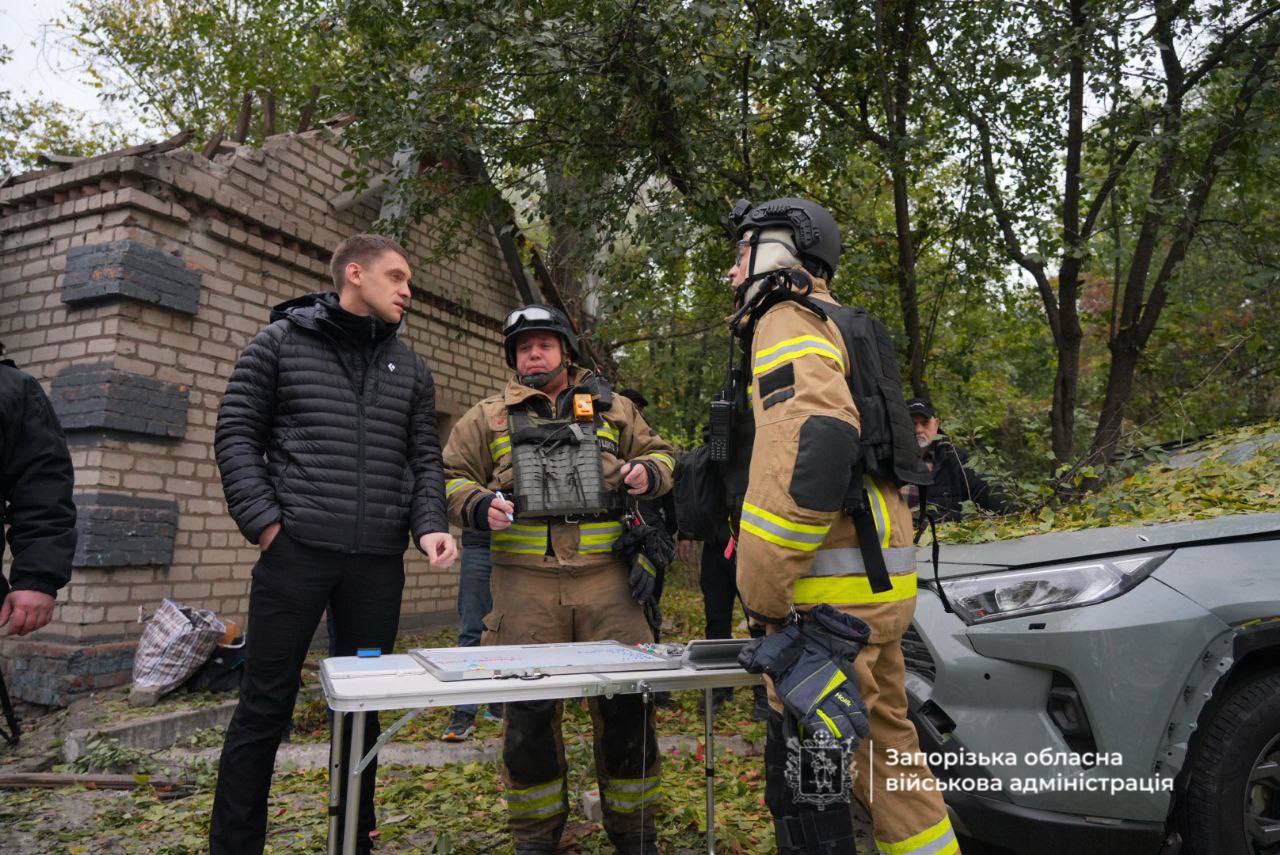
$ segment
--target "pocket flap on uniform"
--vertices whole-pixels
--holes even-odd
[[[495,633],[499,631],[503,617],[503,612],[491,611],[482,618],[482,622],[485,630]]]

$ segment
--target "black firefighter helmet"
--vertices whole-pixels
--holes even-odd
[[[798,258],[808,267],[813,263],[818,269],[809,271],[829,281],[837,268],[841,251],[841,241],[839,228],[831,214],[822,206],[809,200],[785,196],[755,206],[749,200],[740,200],[734,207],[729,217],[734,239],[741,240],[746,231],[758,232],[772,228],[788,229],[792,234]]]
[[[510,313],[505,322],[503,330],[506,361],[509,367],[515,368],[516,342],[521,333],[540,330],[552,332],[559,335],[564,344],[567,361],[578,362],[579,358],[576,335],[567,316],[559,310],[549,306],[538,304],[531,304],[519,308]]]

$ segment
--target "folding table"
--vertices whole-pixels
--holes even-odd
[[[435,678],[411,655],[399,654],[367,659],[336,657],[321,662],[321,681],[329,708],[336,713],[352,713],[352,735],[348,759],[341,756],[344,716],[334,715],[331,737],[328,853],[334,855],[340,850],[337,838],[339,785],[343,775],[347,776],[349,798],[346,803],[341,853],[355,855],[360,779],[366,767],[390,739],[424,709],[461,705],[651,693],[699,689],[704,691],[706,788],[707,806],[707,853],[714,855],[714,756],[712,722],[712,688],[754,685],[761,679],[738,668],[699,670],[686,666],[664,670],[563,674],[551,674],[531,679],[525,677],[446,681]],[[376,743],[365,752],[364,729],[367,714],[384,710],[408,710],[404,715],[382,733]]]

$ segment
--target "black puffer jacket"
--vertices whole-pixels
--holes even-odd
[[[395,335],[395,328],[373,319],[354,316],[339,307],[337,294],[313,294],[281,304],[271,314],[272,323],[251,341],[237,362],[220,407],[215,436],[215,452],[230,513],[245,536],[256,544],[267,525],[280,520],[292,539],[343,553],[394,554],[404,551],[406,533],[411,529],[415,545],[423,534],[448,530],[441,458],[436,422],[433,379],[423,360]]]
[[[937,510],[937,522],[962,519],[962,503],[971,499],[979,508],[996,513],[1006,513],[1011,509],[1008,501],[1000,489],[991,484],[974,470],[968,467],[968,454],[954,445],[946,435],[940,435],[924,450],[924,458],[934,471],[934,481],[927,489],[927,502]]]
[[[14,553],[9,573],[9,584],[15,590],[31,590],[53,595],[70,580],[76,540],[76,509],[72,499],[74,474],[64,434],[39,383],[6,360],[0,362],[0,524]],[[0,575],[0,599],[8,590],[5,580]],[[5,552],[0,540],[0,560]]]

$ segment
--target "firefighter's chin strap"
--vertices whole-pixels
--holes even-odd
[[[539,390],[544,388],[550,383],[567,370],[566,362],[562,361],[558,367],[550,371],[518,376],[519,381],[522,385]]]

